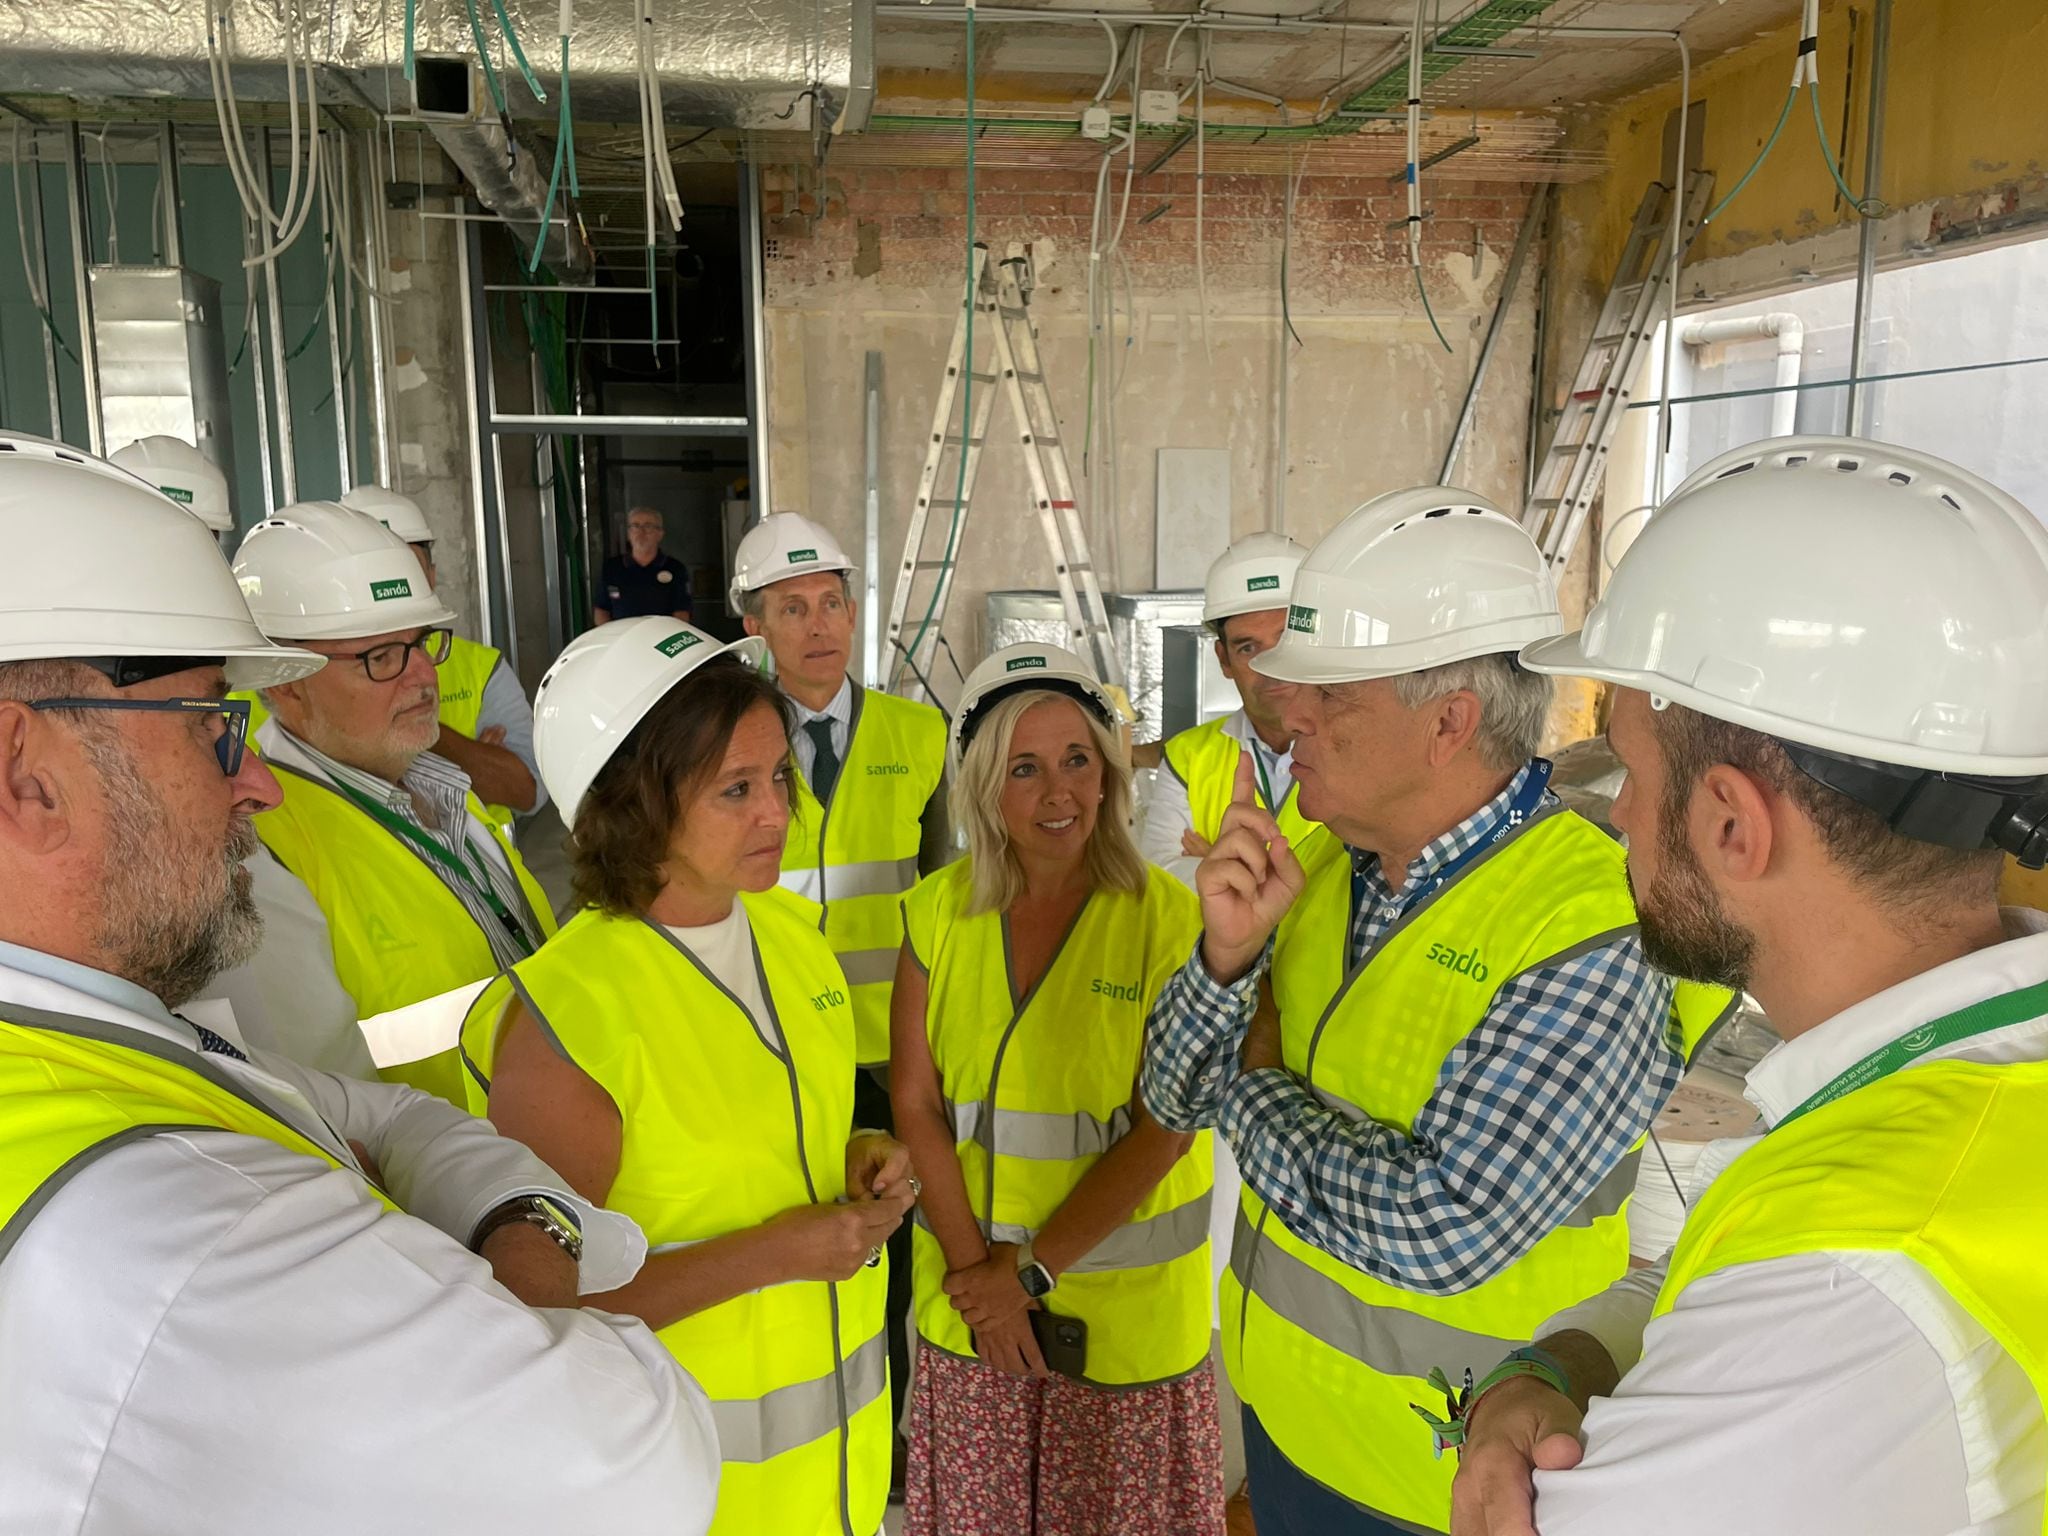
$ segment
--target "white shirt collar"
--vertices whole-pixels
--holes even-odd
[[[86,1017],[135,1029],[189,1050],[196,1050],[196,1038],[192,1029],[176,1020],[158,997],[128,980],[55,955],[0,940],[0,999],[45,1011]]]
[[[1772,1126],[1851,1066],[1892,1041],[1933,1020],[1988,999],[2048,979],[2048,913],[2008,908],[2003,913],[2009,939],[1910,978],[1851,1007],[1774,1049],[1749,1072],[1745,1094]],[[1926,1059],[1981,1053],[2007,1035],[2038,1035],[2048,1039],[2048,1015],[1932,1051]]]
[[[847,676],[842,679],[841,687],[823,711],[813,711],[792,696],[790,700],[796,712],[799,727],[814,720],[828,718],[841,725],[850,725],[852,717],[852,680]]]
[[[1277,753],[1260,738],[1244,709],[1241,707],[1225,718],[1221,731],[1240,745],[1252,748],[1269,762],[1283,769],[1291,768],[1291,745],[1286,751]]]

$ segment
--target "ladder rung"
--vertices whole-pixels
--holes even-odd
[[[1596,336],[1592,339],[1591,345],[1595,347],[1616,347],[1637,333],[1629,331],[1625,331]]]
[[[921,571],[932,570],[943,570],[952,568],[957,562],[941,560],[920,560],[913,563],[913,569]]]
[[[1532,499],[1527,505],[1533,508],[1550,509],[1562,505],[1562,499],[1553,497]]]
[[[991,385],[1002,381],[999,374],[975,372],[970,375],[975,382]]]
[[[964,438],[957,434],[947,434],[942,441],[948,446],[960,446],[963,442],[970,446],[978,448],[985,444],[986,439],[982,437]]]

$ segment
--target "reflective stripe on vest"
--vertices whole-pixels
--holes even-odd
[[[1235,716],[1224,716],[1171,737],[1162,750],[1166,765],[1186,789],[1193,831],[1212,843],[1220,832],[1222,819],[1234,793],[1236,768],[1242,752],[1249,750],[1223,729]],[[1308,840],[1323,831],[1321,824],[1310,821],[1299,811],[1298,786],[1291,783],[1275,816],[1292,849],[1299,853]],[[1264,789],[1254,789],[1262,805],[1267,799]]]
[[[220,1129],[263,1139],[327,1165],[357,1170],[337,1151],[312,1139],[217,1061],[139,1030],[103,1019],[0,1003],[0,1100],[8,1109],[0,1118],[0,1263],[40,1211],[76,1176],[110,1152],[159,1134]],[[365,1179],[365,1189],[389,1210],[393,1203]]]
[[[792,785],[790,826],[782,862],[782,885],[822,906],[821,928],[839,958],[852,992],[857,1061],[864,1066],[885,1063],[889,1055],[889,1001],[903,930],[899,899],[916,884],[923,815],[943,777],[946,730],[944,718],[931,706],[854,685],[847,751],[828,805],[819,802],[799,770]]]
[[[1148,1006],[1165,980],[1184,963],[1200,925],[1194,894],[1161,870],[1149,870],[1144,896],[1098,889],[1087,898],[1036,985],[1022,992],[1012,972],[1007,920],[1001,913],[968,914],[974,870],[966,859],[927,877],[903,903],[910,945],[928,975],[927,1035],[972,1212],[989,1242],[1023,1243],[1039,1231],[1133,1120],[1132,1100]],[[1208,1234],[1212,1155],[1205,1132],[1142,1199],[1130,1216],[1062,1275],[1047,1307],[1089,1326],[1085,1380],[1101,1386],[1129,1386],[1174,1379],[1203,1364],[1210,1337]],[[931,1346],[958,1355],[973,1355],[970,1333],[942,1289],[947,1264],[928,1226],[913,1229],[915,1311],[920,1335]]]
[[[759,988],[771,1015],[758,1025],[725,985],[667,930],[640,919],[581,912],[555,939],[486,989],[462,1027],[473,1109],[486,1111],[499,1024],[513,995],[556,1049],[609,1095],[625,1125],[618,1168],[604,1203],[639,1223],[657,1257],[754,1227],[798,1205],[831,1204],[845,1193],[845,1149],[853,1115],[853,1030],[846,985],[810,907],[788,892],[742,894]],[[884,1329],[885,1265],[838,1284],[797,1280],[750,1291],[661,1327],[656,1335],[711,1398],[724,1461],[713,1533],[718,1536],[781,1532],[873,1532],[881,1523],[889,1485],[891,1436]]]
[[[363,1018],[390,1013],[498,974],[499,964],[475,918],[418,851],[379,825],[341,794],[303,772],[272,763],[285,795],[279,806],[254,818],[258,834],[283,865],[305,883],[327,921],[337,977]],[[403,1082],[463,1105],[465,1099],[453,1032],[436,1040],[415,1035],[384,1050],[414,1052],[380,1073],[388,1080]],[[508,861],[529,907],[523,918],[547,935],[555,931],[551,908],[517,852],[471,794],[466,805]]]
[[[1409,1406],[1424,1397],[1428,1369],[1488,1368],[1550,1316],[1606,1286],[1628,1267],[1625,1202],[1634,1187],[1633,1162],[1602,1170],[1576,1210],[1508,1268],[1456,1295],[1410,1291],[1351,1266],[1296,1236],[1245,1189],[1230,1269],[1222,1281],[1225,1360],[1237,1389],[1291,1463],[1339,1494],[1392,1520],[1440,1530],[1448,1526],[1450,1464],[1436,1462]],[[1405,1132],[1436,1089],[1446,1056],[1485,1018],[1500,990],[1517,976],[1626,938],[1634,922],[1619,846],[1589,824],[1553,806],[1539,811],[1390,928],[1360,966],[1350,966],[1351,872],[1348,851],[1334,838],[1316,842],[1304,861],[1309,880],[1281,927],[1271,974],[1286,1064],[1327,1104]]]

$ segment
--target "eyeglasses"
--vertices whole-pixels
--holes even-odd
[[[360,662],[370,681],[380,683],[393,681],[403,674],[409,664],[411,652],[417,649],[437,668],[444,663],[452,647],[452,631],[445,628],[428,629],[411,641],[391,642],[359,652],[330,654],[331,661],[352,660]]]
[[[219,715],[223,719],[223,730],[211,743],[224,776],[235,778],[243,762],[252,705],[245,699],[199,698],[176,698],[157,700],[74,697],[34,701],[29,707],[38,711],[75,710],[126,711]]]

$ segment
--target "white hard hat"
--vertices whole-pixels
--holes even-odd
[[[954,714],[950,734],[951,765],[956,773],[964,753],[987,710],[1004,698],[1024,691],[1043,690],[1066,694],[1096,714],[1115,737],[1122,724],[1115,699],[1078,655],[1057,646],[1027,641],[1003,648],[986,657],[969,675]]]
[[[1916,450],[1849,438],[1795,436],[1754,444],[1717,457],[1687,478],[1635,539],[1579,632],[1531,646],[1522,659],[1534,671],[1586,676],[1633,688],[1794,744],[1880,763],[1934,772],[2013,777],[2048,774],[2048,530],[2015,498],[1953,464]]]
[[[1296,571],[1310,551],[1284,534],[1261,532],[1236,541],[1211,564],[1206,575],[1203,621],[1213,626],[1226,617],[1287,607]]]
[[[342,639],[452,623],[456,616],[433,593],[410,546],[376,519],[333,502],[311,501],[289,505],[251,529],[240,547],[233,568],[254,618],[268,636],[290,639]]]
[[[408,496],[376,485],[364,484],[355,487],[340,496],[340,505],[365,514],[380,522],[408,544],[431,543],[435,537],[419,504]]]
[[[141,478],[193,514],[215,533],[232,532],[235,526],[226,476],[194,446],[175,436],[157,435],[133,441],[109,456],[111,462]]]
[[[1288,683],[1329,684],[1398,676],[1487,654],[1515,652],[1529,642],[1558,634],[1562,626],[1552,581],[1537,546],[1520,526],[1485,500],[1457,488],[1430,486],[1390,492],[1361,505],[1321,539],[1296,571],[1287,624],[1279,643],[1252,661],[1256,672]]]
[[[201,522],[128,472],[63,445],[19,434],[0,433],[0,531],[9,555],[0,565],[0,661],[97,657],[222,658],[232,688],[262,688],[290,682],[320,669],[326,658],[271,643],[257,627],[213,536]]]
[[[729,608],[736,613],[743,607],[743,596],[785,579],[817,572],[844,572],[850,578],[856,567],[829,532],[799,513],[787,512],[768,515],[744,535],[735,553],[734,570],[729,590]]]
[[[534,750],[542,782],[572,831],[581,802],[597,775],[656,703],[687,676],[717,658],[728,656],[758,667],[766,645],[758,636],[723,645],[692,625],[663,617],[641,617],[605,624],[572,640],[549,668],[536,690]]]

